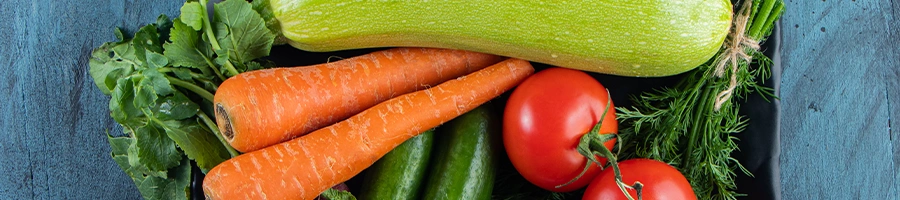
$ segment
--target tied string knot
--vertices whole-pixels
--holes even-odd
[[[732,32],[727,37],[725,41],[725,51],[717,58],[714,73],[715,77],[724,78],[726,70],[730,67],[731,72],[729,85],[727,89],[717,94],[715,101],[714,108],[718,111],[724,103],[730,100],[737,86],[737,73],[739,66],[739,60],[743,60],[750,64],[753,58],[752,55],[747,54],[747,50],[754,51],[758,51],[760,48],[759,42],[745,35],[750,16],[752,1],[746,1],[743,5],[739,13],[733,22]]]

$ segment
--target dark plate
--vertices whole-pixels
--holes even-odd
[[[748,96],[747,102],[742,105],[741,112],[749,118],[749,125],[746,130],[737,136],[740,140],[738,144],[741,150],[733,154],[755,177],[749,177],[741,174],[736,178],[738,191],[749,195],[745,199],[764,199],[781,200],[780,171],[780,99],[765,99],[758,95]],[[763,46],[764,52],[773,62],[771,66],[772,70],[772,77],[764,82],[766,86],[773,88],[776,96],[780,96],[780,87],[782,71],[781,58],[781,24],[779,20],[767,42]]]
[[[740,199],[781,199],[779,170],[780,104],[778,100],[771,99],[767,100],[756,94],[750,96],[742,103],[741,111],[749,120],[749,125],[745,131],[736,135],[739,139],[739,150],[732,155],[741,162],[754,176],[749,177],[740,173],[736,179],[739,192],[747,195]],[[629,106],[630,101],[629,97],[656,88],[673,85],[680,79],[680,75],[657,78],[636,78],[597,74],[591,74],[609,89],[616,106]],[[363,49],[333,52],[307,52],[298,50],[289,46],[278,46],[273,48],[269,59],[281,66],[299,66],[312,65],[351,57],[382,49]],[[779,87],[782,69],[780,57],[780,51],[781,27],[779,22],[774,29],[772,34],[762,46],[764,53],[772,59],[772,77],[765,81],[765,85],[775,89],[775,94],[779,95]],[[202,189],[201,185],[203,176],[199,169],[195,167],[192,192],[193,199],[203,199]],[[352,191],[358,190],[359,178],[354,178],[347,182]],[[534,62],[535,67],[539,70],[549,66]]]

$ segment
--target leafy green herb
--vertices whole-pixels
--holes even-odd
[[[263,20],[247,1],[231,0],[216,4],[213,18],[206,15],[206,1],[187,1],[181,8],[182,16],[173,20],[162,14],[155,23],[141,27],[132,38],[126,38],[121,30],[116,29],[115,34],[118,41],[105,43],[92,52],[90,62],[90,73],[100,91],[111,96],[109,104],[110,114],[123,128],[126,136],[109,138],[113,158],[132,179],[145,199],[188,199],[192,159],[204,173],[227,159],[239,154],[219,136],[217,127],[204,110],[212,107],[213,95],[219,84],[228,77],[249,70],[272,66],[271,62],[257,60],[268,55],[275,35],[263,25]]]
[[[185,199],[189,192],[185,189],[189,186],[190,180],[190,165],[188,159],[180,159],[177,166],[169,169],[160,173],[145,173],[142,165],[133,165],[129,163],[129,159],[133,156],[127,154],[129,150],[134,143],[134,139],[129,137],[107,137],[112,149],[111,154],[114,160],[133,180],[138,189],[145,199]]]
[[[325,199],[330,200],[356,200],[356,197],[351,194],[350,192],[342,190],[335,189],[333,188],[329,188],[321,194],[319,195]]]
[[[191,27],[183,23],[181,19],[175,19],[173,25],[172,34],[170,38],[171,42],[164,44],[164,55],[171,60],[173,66],[192,68],[200,70],[201,74],[208,75],[209,71],[215,68],[211,61],[213,53],[208,44],[204,43],[199,34]]]
[[[221,145],[215,135],[211,134],[207,132],[202,122],[190,121],[185,125],[185,121],[166,121],[160,124],[167,134],[167,136],[176,142],[190,159],[195,160],[207,160],[207,162],[197,162],[198,166],[205,172],[212,168],[217,164],[222,162],[231,157],[227,151],[221,151],[214,148],[205,148],[205,147]]]
[[[200,3],[196,2],[186,2],[180,9],[182,22],[186,25],[190,26],[195,31],[200,31],[203,27],[203,22],[206,15],[206,11]]]
[[[265,27],[265,23],[258,13],[254,11],[249,3],[234,1],[226,1],[222,3],[215,5],[214,15],[217,20],[214,24],[215,28],[216,38],[222,44],[221,49],[227,52],[230,59],[239,64],[249,63],[253,60],[267,55],[273,44],[275,36],[270,30]]]
[[[128,150],[134,149],[137,153],[133,154],[129,150],[129,160],[131,165],[142,165],[147,167],[148,169],[156,171],[164,171],[167,169],[178,165],[182,157],[175,145],[175,142],[168,138],[163,129],[153,123],[149,123],[144,126],[140,127],[135,130],[134,141]]]
[[[730,154],[738,148],[734,134],[741,132],[746,126],[747,120],[738,113],[739,105],[734,98],[742,99],[751,93],[755,92],[767,97],[772,97],[771,89],[758,84],[760,80],[764,80],[770,76],[769,65],[771,61],[757,49],[752,47],[768,36],[775,20],[782,13],[783,5],[782,0],[762,0],[750,2],[753,6],[746,12],[736,12],[735,18],[736,26],[726,42],[726,48],[720,51],[715,59],[690,72],[674,88],[667,88],[643,94],[633,98],[634,106],[630,108],[617,108],[620,121],[624,124],[630,124],[620,134],[624,143],[625,152],[634,153],[620,156],[625,158],[638,157],[657,159],[671,164],[680,170],[689,181],[700,199],[734,199],[742,195],[735,192],[735,170],[740,170],[747,175],[751,174]],[[723,66],[734,67],[730,70],[721,70]],[[751,67],[755,62],[756,68]]]

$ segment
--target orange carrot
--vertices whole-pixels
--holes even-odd
[[[217,123],[225,139],[238,151],[248,152],[289,140],[315,130],[345,119],[379,103],[397,96],[426,88],[489,66],[503,60],[499,56],[458,50],[423,48],[395,48],[324,64],[303,67],[279,68],[246,72],[230,78],[222,83],[215,94],[214,101]]]
[[[212,169],[206,176],[203,186],[205,194],[209,199],[312,199],[328,188],[351,178],[370,166],[378,159],[403,142],[426,130],[437,126],[473,109],[517,85],[535,70],[527,61],[516,59],[509,59],[458,79],[451,80],[432,88],[415,92],[390,99],[345,120],[298,138],[239,156],[224,162]]]

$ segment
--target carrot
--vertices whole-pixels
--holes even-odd
[[[437,126],[473,109],[517,85],[534,71],[529,62],[519,59],[509,59],[460,78],[448,81],[435,87],[396,97],[368,109],[348,119],[298,138],[239,156],[224,162],[212,169],[206,176],[203,186],[205,194],[209,199],[312,199],[331,186],[345,181],[356,175],[404,141],[420,133]]]
[[[425,48],[396,48],[376,52],[339,61],[313,66],[260,70],[243,73],[228,79],[219,86],[214,98],[215,112],[218,126],[225,139],[238,151],[249,152],[292,139],[312,131],[345,119],[381,102],[397,96],[422,89],[470,73],[501,61],[501,57],[493,55],[457,50]]]

